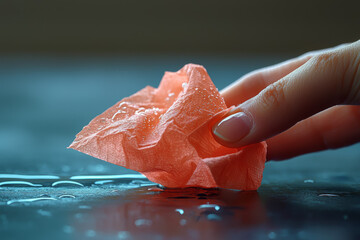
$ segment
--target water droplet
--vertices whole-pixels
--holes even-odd
[[[64,195],[60,195],[58,198],[62,199],[63,198],[77,198],[73,195],[69,194],[62,194]]]
[[[198,91],[198,88],[196,86],[195,91]]]
[[[213,208],[217,211],[221,210],[220,209],[220,206],[215,204],[204,204],[202,205],[201,205],[197,208],[200,209],[209,208]]]
[[[131,235],[130,234],[128,231],[120,231],[119,233],[118,231],[117,237],[120,239],[129,239]]]
[[[208,220],[213,221],[221,221],[222,219],[219,215],[215,214],[208,214],[207,217]]]
[[[182,88],[186,88],[187,84],[188,83],[183,82],[185,83],[182,83]]]
[[[51,212],[45,210],[39,209],[37,212],[38,214],[42,216],[51,217],[52,216]]]
[[[325,193],[327,194],[320,194],[317,196],[322,197],[336,197],[340,196],[336,194],[331,194]]]
[[[148,191],[160,192],[165,191],[163,189],[156,187],[150,187],[152,188],[148,188]]]
[[[109,179],[113,180],[118,179],[147,179],[144,175],[140,174],[124,174],[120,175],[91,175],[73,176],[69,178],[72,180],[104,180]]]
[[[175,209],[175,211],[179,213],[181,215],[183,215],[184,214],[184,210],[182,209]]]
[[[153,183],[149,181],[137,180],[133,180],[129,183],[133,185],[146,186],[152,186],[157,184],[155,183]]]
[[[268,238],[271,239],[275,239],[276,237],[276,233],[275,232],[271,232],[268,234]]]
[[[145,219],[138,219],[133,223],[137,226],[151,226],[152,222],[151,220]]]
[[[57,200],[56,198],[46,197],[38,197],[40,198],[35,198],[23,199],[11,200],[7,201],[7,205],[10,205],[16,203],[27,203],[39,201],[48,200]]]
[[[168,97],[171,97],[175,95],[175,93],[170,93],[169,92]]]
[[[65,180],[66,181],[57,181],[53,183],[52,182],[52,187],[54,187],[60,185],[74,185],[84,187],[84,185],[83,184],[78,182]]]
[[[186,219],[181,219],[179,223],[181,226],[187,225],[185,224],[187,223]]]
[[[91,209],[91,206],[83,205],[78,206],[79,209]]]
[[[59,177],[58,176],[50,175],[29,175],[11,174],[0,174],[0,178],[5,179],[28,179],[26,180],[32,179],[30,180],[39,179],[59,179]]]
[[[102,185],[107,183],[111,183],[115,181],[113,180],[98,180],[100,181],[95,181],[95,183],[93,184]]]
[[[305,181],[304,179],[304,183],[314,183],[314,180],[310,179],[306,179]]]
[[[96,232],[93,230],[87,230],[89,231],[85,231],[87,232],[85,233],[87,237],[95,237],[96,236]]]
[[[40,187],[43,185],[39,184],[35,184],[30,182],[24,181],[3,181],[5,182],[0,182],[0,186],[12,186],[16,185],[27,186],[36,187]]]
[[[68,234],[69,234],[73,232],[73,228],[70,226],[67,225],[63,227],[63,231]]]

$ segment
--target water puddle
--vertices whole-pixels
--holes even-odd
[[[51,175],[31,175],[9,174],[0,174],[0,187],[67,187],[65,188],[80,187],[91,186],[95,185],[99,186],[104,185],[116,185],[120,186],[125,189],[130,188],[135,188],[149,186],[158,186],[154,183],[149,181],[144,175],[140,174],[132,174],[110,175],[81,175],[77,176],[63,177]]]

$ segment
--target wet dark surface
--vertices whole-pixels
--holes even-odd
[[[356,145],[338,150],[309,154],[289,161],[267,163],[262,186],[257,192],[243,192],[221,189],[163,189],[133,172],[67,149],[76,133],[94,117],[119,100],[147,85],[157,86],[165,69],[175,71],[188,62],[202,63],[208,70],[215,84],[220,89],[250,70],[277,62],[282,58],[217,58],[206,56],[195,58],[181,57],[144,57],[50,58],[25,56],[27,57],[0,58],[0,239],[298,239],[360,239],[360,193],[359,189],[360,146]]]

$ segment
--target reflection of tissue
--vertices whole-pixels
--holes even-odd
[[[171,188],[192,186],[212,188],[217,187],[246,190],[255,190],[260,186],[266,155],[266,143],[264,142],[238,149],[223,147],[215,141],[211,133],[211,125],[229,111],[223,99],[215,87],[205,69],[200,65],[188,64],[176,73],[166,72],[158,89],[153,88],[148,86],[131,96],[122,100],[91,121],[76,137],[70,148],[74,149],[104,160],[142,173],[150,180]]]

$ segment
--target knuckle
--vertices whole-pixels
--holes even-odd
[[[285,81],[281,80],[277,82],[268,86],[262,91],[260,95],[261,99],[263,105],[268,108],[275,105],[276,106],[280,105],[285,99],[284,86],[285,88]]]

